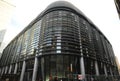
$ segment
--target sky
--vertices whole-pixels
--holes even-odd
[[[117,57],[120,63],[120,36],[119,38],[120,32],[120,21],[117,12],[114,2],[114,0],[65,0],[71,3],[79,9],[98,27],[108,39],[112,45],[113,47],[114,52]],[[11,2],[11,4],[15,5],[16,7],[12,16],[11,20],[7,29],[6,35],[4,41],[7,43],[11,40],[24,28],[40,13],[50,4],[57,0],[11,0],[7,0]]]

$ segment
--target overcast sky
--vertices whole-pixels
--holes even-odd
[[[120,35],[120,21],[118,17],[117,11],[114,2],[114,0],[65,0],[71,3],[78,8],[91,20],[92,20],[95,25],[101,30],[111,43],[113,47],[115,55],[118,57],[119,63],[120,61]],[[15,0],[15,1],[11,3],[14,4],[16,7],[15,11],[12,17],[11,22],[9,25],[9,28],[8,26],[7,31],[5,39],[6,42],[10,42],[8,41],[15,36],[24,28],[40,13],[51,3],[57,0]],[[15,2],[16,1],[18,2]]]

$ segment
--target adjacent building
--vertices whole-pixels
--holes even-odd
[[[14,10],[15,8],[15,6],[11,4],[11,0],[0,0],[0,56],[1,58],[1,53],[3,50],[3,49],[6,45],[4,41],[3,40],[4,35],[5,31],[5,29],[9,28],[8,27],[8,23],[9,24]],[[2,43],[2,41],[3,41],[3,42]]]
[[[2,29],[6,29],[8,25],[10,22],[10,20],[12,16],[15,6],[10,3],[10,0],[0,0],[0,31]]]
[[[75,81],[79,80],[90,81],[103,81],[107,80],[109,81],[120,80],[119,77],[118,68],[115,60],[115,56],[113,51],[112,46],[108,40],[100,30],[78,9],[71,4],[67,2],[63,1],[57,1],[48,6],[43,12],[39,15],[22,31],[10,42],[4,50],[3,53],[2,57],[0,60],[0,71],[1,81],[3,80],[16,81]]]
[[[0,30],[0,47],[3,41],[6,30]]]
[[[119,17],[120,19],[120,0],[114,0],[115,2],[115,3],[117,10]]]
[[[5,34],[6,30],[4,29],[5,30],[0,30],[0,58],[2,53],[3,47],[3,41]]]

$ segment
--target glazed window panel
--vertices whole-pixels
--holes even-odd
[[[76,40],[75,37],[78,37],[79,37],[77,33],[78,31],[79,33],[78,28],[78,21],[76,21],[78,18],[78,16],[70,12],[66,11],[54,11],[44,16],[44,17],[41,24],[42,24],[43,31],[41,31],[42,35],[44,35],[43,40],[44,41],[48,41],[47,38],[48,36],[52,36],[49,38],[53,38],[50,40],[53,42],[49,43],[45,42],[41,42],[41,44],[45,46],[49,46],[51,45],[53,50],[55,50],[57,51],[55,52],[57,53],[62,53],[62,50],[60,50],[62,48],[58,48],[57,44],[58,45],[64,45],[63,42],[69,42],[67,41],[73,42],[77,42],[78,40],[78,38]],[[47,53],[47,49],[43,48],[43,53]],[[76,50],[79,49],[78,46],[77,48],[73,48],[73,50],[76,49]],[[72,53],[76,51],[71,51]],[[66,38],[65,36],[66,34]],[[56,50],[56,49],[58,49],[58,50]],[[70,48],[69,50],[71,50]],[[77,51],[76,53],[78,53]],[[69,40],[70,39],[72,40]],[[78,44],[79,46],[79,43]]]
[[[56,53],[61,53],[61,50],[56,50]]]

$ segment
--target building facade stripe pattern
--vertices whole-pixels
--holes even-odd
[[[114,79],[118,80],[118,69],[115,60],[114,52],[110,43],[100,30],[79,10],[71,4],[69,2],[61,1],[57,1],[48,6],[43,12],[39,15],[22,31],[12,40],[4,50],[2,56],[0,60],[0,77],[1,81],[7,80],[12,81],[68,81],[76,81],[81,79],[85,81],[104,81],[109,78],[109,81],[113,81]]]

